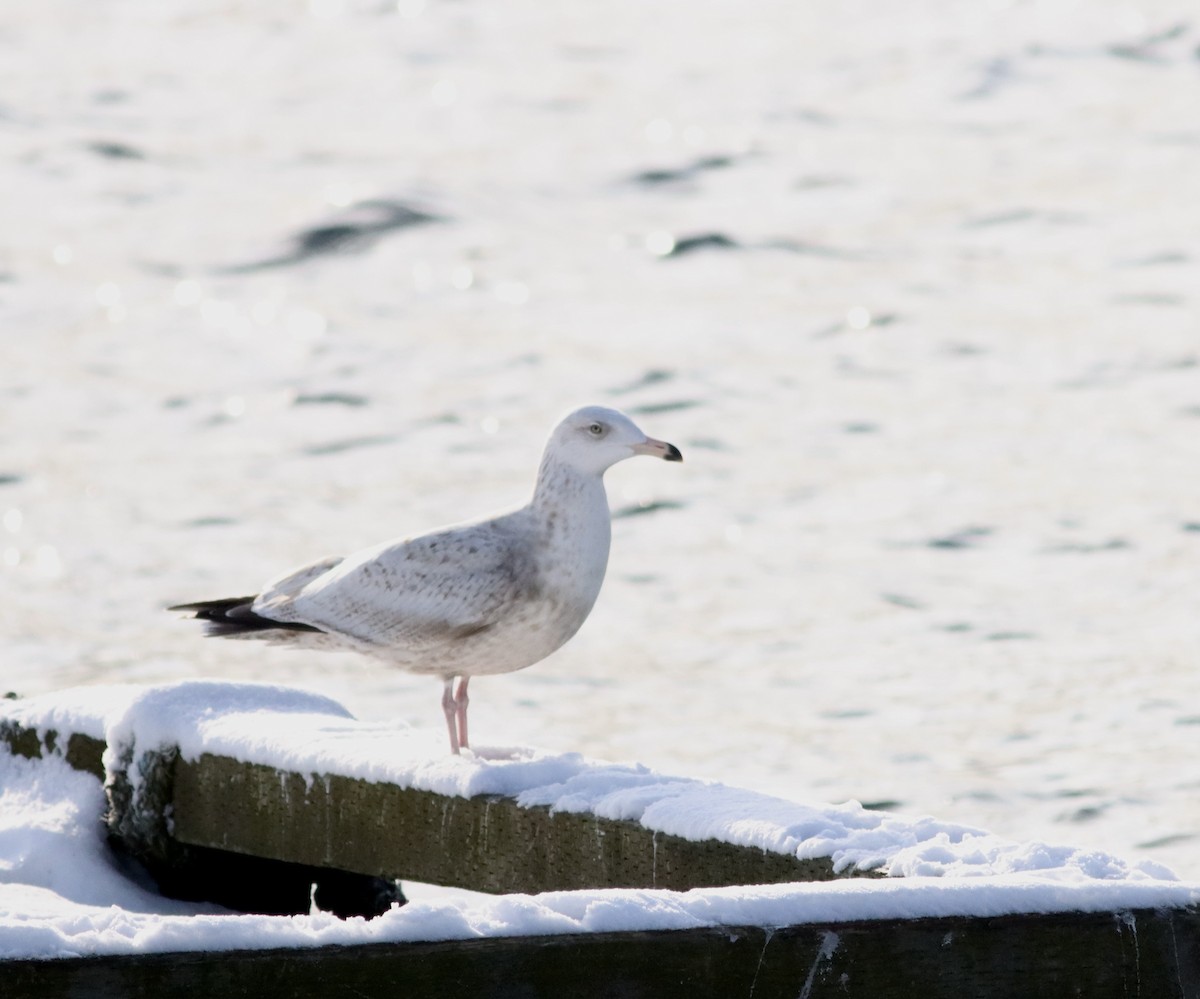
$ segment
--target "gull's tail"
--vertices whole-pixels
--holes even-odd
[[[192,618],[206,622],[206,634],[210,636],[226,637],[245,636],[258,632],[283,631],[318,632],[322,630],[306,624],[276,621],[253,612],[254,595],[188,603],[171,606],[167,610],[191,613]]]

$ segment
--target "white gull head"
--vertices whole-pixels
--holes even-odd
[[[546,447],[546,460],[582,473],[600,475],[615,463],[636,455],[651,455],[670,461],[682,461],[682,454],[674,445],[649,437],[626,415],[616,410],[600,406],[587,406],[570,413],[553,430]]]

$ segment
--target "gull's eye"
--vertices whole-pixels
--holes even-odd
[[[594,437],[602,437],[606,429],[604,425],[598,422],[593,422],[588,427],[588,432]]]

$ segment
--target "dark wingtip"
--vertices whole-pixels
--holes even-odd
[[[206,634],[213,636],[228,636],[241,635],[251,632],[277,631],[320,631],[316,627],[300,623],[275,621],[255,613],[251,608],[256,597],[248,596],[182,604],[171,606],[168,610],[188,613],[195,619],[206,622]]]
[[[248,610],[256,598],[252,595],[242,597],[200,601],[172,605],[167,608],[168,611],[190,613],[195,619],[210,620],[227,616],[232,612],[236,612],[244,608]]]
[[[668,461],[683,462],[683,457],[681,452],[674,444],[668,444],[667,449],[663,456],[664,460]]]

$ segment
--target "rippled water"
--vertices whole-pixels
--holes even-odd
[[[592,400],[620,406],[686,453],[683,466],[629,461],[608,476],[616,520],[609,578],[594,617],[564,651],[524,673],[473,682],[472,726],[480,742],[553,745],[804,798],[875,801],[1027,836],[1150,856],[1200,878],[1200,364],[1196,312],[1200,254],[1200,27],[1184,3],[799,4],[755,2],[573,5],[475,2],[176,4],[45,2],[8,11],[1,34],[4,225],[0,229],[0,684],[27,694],[78,683],[216,676],[283,680],[331,693],[360,715],[426,726],[435,752],[444,742],[436,684],[355,660],[205,640],[161,609],[169,602],[250,591],[280,568],[524,500],[547,429],[565,409]]]

